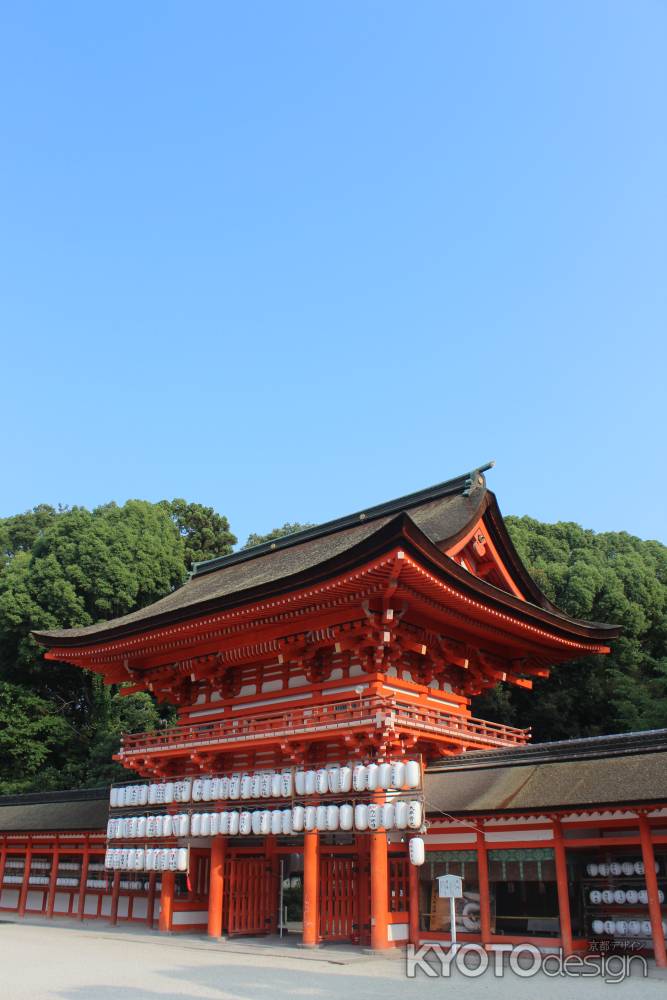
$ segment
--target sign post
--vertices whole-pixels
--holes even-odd
[[[450,908],[450,919],[451,941],[452,952],[455,953],[457,948],[455,901],[458,898],[462,898],[463,893],[462,878],[458,876],[446,874],[437,878],[438,884],[438,895],[442,898],[449,898]]]

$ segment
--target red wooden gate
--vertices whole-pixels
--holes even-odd
[[[360,939],[359,902],[359,866],[357,857],[338,854],[324,855],[320,855],[320,897],[319,901],[320,921],[320,938],[326,941],[345,940],[358,943]]]
[[[241,857],[225,860],[224,869],[223,926],[229,935],[242,934],[260,934],[269,933],[275,928],[277,904],[277,881],[269,861],[264,858]]]

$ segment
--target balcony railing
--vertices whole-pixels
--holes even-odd
[[[181,756],[199,749],[224,749],[228,751],[252,744],[263,744],[296,740],[329,740],[338,733],[344,734],[357,731],[409,732],[429,740],[457,745],[462,749],[503,748],[525,744],[530,740],[530,730],[503,725],[420,705],[399,695],[390,697],[364,697],[354,700],[295,708],[256,715],[234,717],[203,723],[185,725],[150,732],[123,735],[117,759],[129,766],[132,757],[170,754]]]

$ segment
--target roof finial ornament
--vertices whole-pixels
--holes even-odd
[[[467,477],[465,483],[465,487],[462,493],[463,496],[468,496],[475,485],[482,485],[483,481],[482,474],[495,466],[495,460],[491,460],[483,465],[471,471]]]

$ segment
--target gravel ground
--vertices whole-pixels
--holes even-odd
[[[599,978],[518,977],[506,968],[502,977],[496,979],[491,968],[478,978],[466,978],[454,970],[451,979],[429,978],[419,972],[416,979],[406,979],[404,959],[395,952],[389,958],[363,954],[347,947],[326,947],[312,952],[264,941],[236,940],[219,943],[195,936],[164,936],[145,930],[114,929],[98,923],[76,924],[55,921],[47,925],[37,922],[13,922],[0,920],[0,997],[4,1000],[191,1000],[208,997],[219,1000],[288,1000],[293,997],[320,1000],[384,1000],[441,997],[443,990],[455,988],[457,999],[465,994],[469,1000],[561,1000],[594,1000],[598,997],[659,999],[666,995],[667,974],[651,965],[648,979],[635,974],[628,980],[609,985]]]

